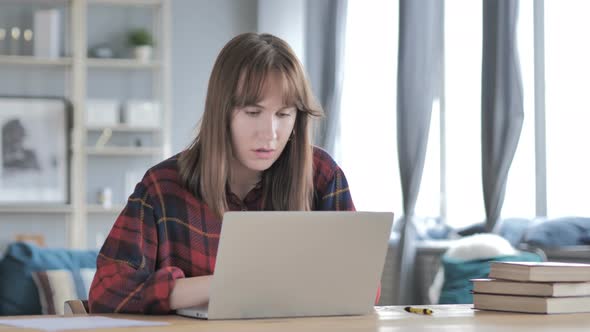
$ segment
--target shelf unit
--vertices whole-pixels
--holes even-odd
[[[120,5],[123,3],[124,5],[141,6],[156,6],[161,5],[162,1],[163,0],[122,0],[124,1],[116,0],[86,0],[89,4],[93,5],[97,4],[104,5]]]
[[[0,55],[0,64],[5,65],[18,65],[49,66],[55,66],[64,67],[72,65],[72,58],[64,57],[56,59],[44,58],[39,58],[31,56]]]
[[[87,131],[92,132],[92,131],[97,132],[103,132],[107,130],[114,132],[160,132],[161,128],[149,127],[130,126],[121,124],[122,125],[108,126],[87,126]]]
[[[127,69],[131,70],[140,69],[159,69],[161,66],[161,62],[157,61],[151,61],[146,63],[137,61],[129,59],[87,59],[87,65],[89,68],[122,69]]]
[[[111,221],[123,208],[123,204],[113,204],[109,209],[94,203],[88,196],[88,178],[96,175],[89,173],[89,167],[97,160],[114,157],[120,159],[148,158],[153,161],[161,160],[170,155],[170,49],[170,0],[72,0],[60,1],[30,0],[25,4],[36,3],[46,6],[61,5],[66,6],[67,14],[61,18],[65,32],[65,56],[56,59],[40,58],[34,56],[0,55],[0,74],[3,68],[52,68],[63,71],[66,76],[65,96],[72,104],[74,112],[71,132],[69,188],[70,201],[66,204],[50,205],[0,205],[0,216],[4,214],[41,214],[64,215],[68,246],[72,248],[86,248],[87,242],[89,216],[99,216],[103,215]],[[148,72],[152,77],[153,84],[151,98],[160,104],[161,124],[160,128],[146,127],[135,127],[123,124],[111,126],[86,126],[86,102],[90,95],[90,72],[94,73],[103,71],[118,72],[128,75],[129,71],[136,72]],[[156,44],[152,60],[147,62],[126,58],[97,59],[87,57],[89,46],[88,27],[89,17],[96,6],[107,6],[117,10],[121,8],[148,10],[153,11],[152,30]],[[122,135],[148,135],[154,138],[153,146],[114,146],[96,147],[90,144],[88,136],[106,131]],[[122,35],[128,31],[121,31]],[[125,197],[131,193],[124,193]]]
[[[87,206],[87,211],[88,213],[99,214],[117,214],[121,212],[124,207],[124,205],[113,205],[110,207],[104,207],[101,205],[95,204],[91,204]]]
[[[68,204],[56,205],[22,205],[14,204],[16,205],[4,206],[0,206],[0,213],[23,214],[23,213],[40,214],[50,213],[59,214],[64,214],[72,212],[72,206]]]
[[[156,148],[146,148],[124,147],[107,147],[103,148],[87,148],[86,151],[88,155],[103,156],[147,156],[162,155],[162,149]]]

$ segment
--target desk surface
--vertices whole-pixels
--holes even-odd
[[[513,331],[558,331],[566,328],[570,331],[588,331],[590,327],[590,313],[550,315],[507,313],[487,311],[479,311],[471,309],[471,305],[435,305],[429,306],[435,313],[430,316],[406,313],[401,306],[376,307],[376,313],[364,316],[320,317],[249,320],[206,321],[176,316],[108,315],[103,316],[149,321],[170,322],[168,326],[105,329],[95,329],[86,331],[108,331],[112,332],[127,331],[170,331],[174,332],[189,331],[213,331],[217,332],[226,331],[246,332],[251,331],[356,331],[378,331],[382,332],[407,331],[498,331],[506,332]],[[32,330],[21,329],[0,325],[0,332],[9,331],[36,331]],[[26,318],[21,316],[12,318]]]

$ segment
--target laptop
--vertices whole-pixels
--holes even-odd
[[[214,274],[211,284],[209,304],[203,306],[177,310],[179,315],[210,320],[287,317],[351,315],[363,315],[372,312],[385,260],[393,219],[393,212],[265,212],[228,212],[224,214]]]

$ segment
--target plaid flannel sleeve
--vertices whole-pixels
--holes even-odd
[[[338,167],[337,167],[327,183],[324,191],[321,195],[318,210],[329,211],[355,211],[355,207],[351,195],[347,180],[342,170]]]
[[[151,203],[145,188],[141,183],[130,197],[125,208],[117,219],[97,258],[97,270],[90,289],[89,298],[89,307],[91,313],[139,313],[162,314],[169,313],[170,308],[169,298],[175,279],[184,278],[184,272],[176,267],[165,267],[156,269],[158,250],[158,242],[156,221],[154,217],[154,207]]]

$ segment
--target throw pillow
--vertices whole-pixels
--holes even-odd
[[[78,299],[83,300],[87,299],[91,282],[96,270],[87,268],[79,270],[81,278],[75,278],[74,273],[69,270],[50,270],[33,272],[32,276],[38,291],[42,314],[59,315],[64,315],[64,302],[68,300]],[[85,290],[81,295],[78,291],[80,289]]]

